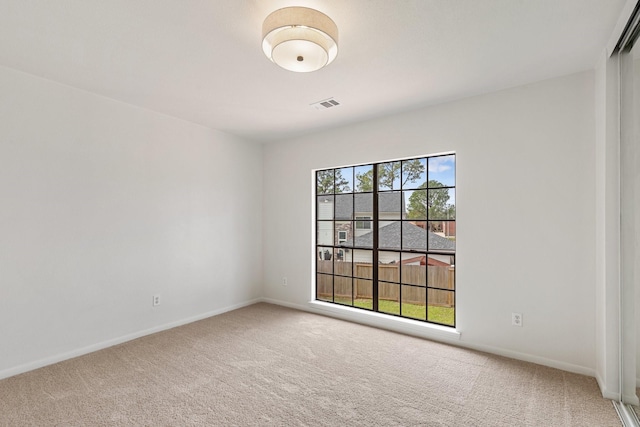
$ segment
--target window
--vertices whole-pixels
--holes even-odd
[[[455,327],[455,282],[456,208],[455,153],[322,170],[316,172],[316,299],[322,301],[448,326]]]
[[[356,220],[356,229],[367,229],[365,230],[371,229],[371,221],[372,217],[366,216],[360,216],[355,218]]]

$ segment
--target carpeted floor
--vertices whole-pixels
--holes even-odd
[[[468,350],[268,304],[257,304],[0,381],[0,426],[100,426],[104,425],[189,426],[298,426],[596,426],[600,427],[621,425],[611,402],[602,398],[594,378]]]

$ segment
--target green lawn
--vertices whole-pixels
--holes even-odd
[[[454,326],[454,307],[429,306],[428,315],[429,313],[428,321]],[[426,307],[423,305],[404,303],[402,305],[402,316],[416,319],[425,320],[426,314]],[[379,300],[379,311],[381,312],[400,315],[400,305],[397,301]],[[353,306],[361,308],[373,309],[373,301],[370,299],[355,299]],[[334,302],[351,306],[351,298],[336,297]]]

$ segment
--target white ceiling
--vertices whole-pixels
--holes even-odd
[[[55,0],[0,0],[0,64],[88,91],[258,141],[272,141],[397,112],[591,69],[608,41],[625,0]],[[333,64],[315,73],[292,73],[268,61],[261,51],[261,25],[265,17],[275,9],[294,5],[312,7],[329,15],[339,27],[339,55]],[[343,105],[320,112],[308,104],[334,96]]]

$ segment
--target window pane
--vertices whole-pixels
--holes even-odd
[[[400,315],[400,311],[399,296],[400,286],[399,284],[379,282],[378,285],[378,311],[383,312]]]
[[[356,215],[361,216],[369,216],[369,217],[373,216],[373,194],[369,193],[361,193],[355,195],[356,205],[354,210]]]
[[[427,270],[427,285],[431,288],[435,288],[451,290],[455,290],[455,266],[450,263],[450,256],[431,254],[429,256]]]
[[[371,221],[372,217],[370,216],[356,216],[354,224],[355,228],[354,235],[354,246],[359,247],[373,247],[373,235],[372,230],[373,222]]]
[[[317,274],[316,285],[316,297],[321,300],[328,301],[332,301],[333,289],[333,276],[329,275],[321,274]]]
[[[456,221],[429,221],[429,231],[430,231],[439,236],[444,237],[454,242],[455,242],[456,230]]]
[[[339,303],[348,305],[352,305],[352,277],[342,277],[336,276],[334,279],[334,301]]]
[[[371,280],[358,279],[354,279],[355,284],[354,295],[354,306],[371,310],[373,309],[373,288]]]
[[[358,249],[353,251],[354,265],[354,273],[355,277],[370,279],[374,278],[373,277],[373,252],[369,250],[360,250]]]
[[[406,217],[409,219],[427,220],[427,190],[413,190],[411,191],[404,191],[403,193],[406,212]]]
[[[404,317],[408,317],[421,320],[426,320],[426,288],[413,286],[402,286],[401,293],[401,302],[402,300],[401,315]]]
[[[455,186],[455,155],[449,155],[447,156],[442,156],[429,158],[428,165],[428,174],[430,187],[443,186]],[[433,184],[432,181],[436,181]]]
[[[355,176],[355,192],[369,192],[373,191],[373,165],[366,165],[364,166],[357,166],[354,168]]]
[[[325,194],[334,194],[334,170],[325,170],[323,171],[316,171],[316,194],[320,195]]]
[[[333,245],[333,221],[317,221],[317,245]]]
[[[407,189],[417,188],[427,182],[426,163],[426,159],[424,158],[418,159],[406,160],[402,162],[402,188]]]
[[[412,222],[406,221],[402,223],[402,239],[403,249],[425,251],[427,248],[427,231],[425,230],[426,224],[425,222],[414,223]]]
[[[397,162],[393,162],[383,163],[378,166],[378,187],[379,191],[396,190],[400,190],[400,182],[401,164],[398,160]]]
[[[349,193],[353,191],[353,167],[349,167],[345,168],[337,169],[335,173],[335,193]]]
[[[403,219],[405,210],[402,205],[402,193],[398,191],[391,192],[379,193],[378,202],[379,221]]]
[[[406,253],[402,253],[401,272],[402,283],[422,286],[426,286],[427,282],[426,277],[426,255],[422,254]]]
[[[352,225],[351,221],[335,221],[335,233],[334,237],[335,245],[338,246],[342,245],[349,246],[353,246],[351,241],[352,229]]]
[[[455,249],[455,241],[449,238],[443,237],[435,233],[429,231],[428,236],[428,249],[434,251],[449,251],[453,252]]]
[[[428,304],[427,311],[427,320],[429,321],[447,325],[454,326],[455,322],[455,301],[454,292],[450,291],[446,291],[429,289],[427,297]]]
[[[399,282],[399,268],[400,254],[395,252],[384,252],[380,251],[379,255],[378,276],[379,280],[394,282]]]
[[[380,227],[378,233],[378,243],[380,248],[391,249],[400,249],[401,221],[384,221],[386,222],[379,221]]]
[[[370,219],[373,217],[373,194],[369,193],[364,193],[360,194],[355,194],[355,206],[353,216],[366,217]]]
[[[455,189],[433,189],[428,191],[428,215],[430,220],[451,220],[455,219]]]
[[[352,259],[353,251],[345,248],[336,248],[334,251],[334,272],[336,275],[347,276],[352,276]]]
[[[357,235],[362,235],[368,233],[372,228],[372,223],[371,221],[372,217],[368,216],[357,216],[356,219],[356,230],[361,230],[362,232]]]
[[[317,220],[329,220],[333,219],[334,213],[333,204],[334,196],[317,196],[317,206],[316,204],[317,211]]]
[[[333,248],[329,247],[317,247],[317,253],[318,257],[317,264],[317,272],[332,274],[333,272],[333,261],[332,263],[333,254],[332,256]]]
[[[335,218],[339,220],[351,220],[353,217],[353,195],[349,194],[340,194],[335,196],[336,202],[335,214]]]

